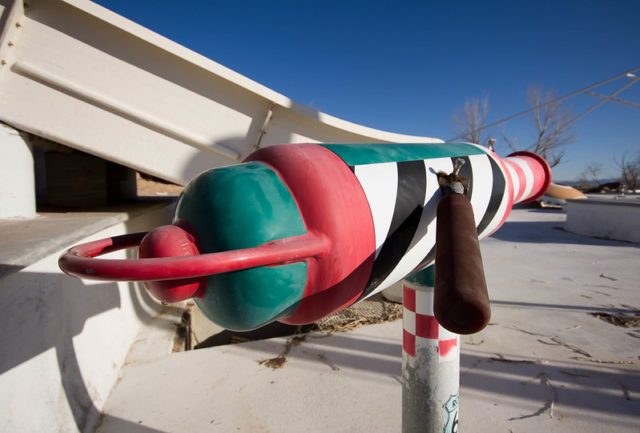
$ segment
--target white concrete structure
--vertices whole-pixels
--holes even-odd
[[[100,6],[85,0],[65,0],[31,1],[25,10],[22,0],[0,0],[3,28],[0,49],[0,120],[19,129],[171,181],[183,184],[205,169],[236,163],[258,147],[298,142],[429,142],[441,140],[390,133],[365,127],[341,120],[304,106],[136,24]]]
[[[171,204],[156,204],[134,212],[86,213],[73,216],[45,214],[30,221],[0,221],[2,260],[0,267],[0,345],[0,432],[22,432],[93,431],[105,401],[118,378],[120,369],[141,325],[157,315],[162,307],[132,283],[88,282],[68,277],[60,272],[56,262],[64,247],[55,244],[77,242],[86,237],[86,227],[109,226],[86,239],[97,239],[124,233],[147,230],[167,222],[172,208]],[[124,259],[130,252],[112,253]],[[164,354],[172,349],[164,347]]]
[[[168,347],[131,345],[143,323],[154,320],[151,330],[173,329],[173,321],[156,316],[160,308],[136,287],[123,283],[88,283],[62,275],[57,266],[57,256],[74,243],[148,229],[170,222],[169,207],[130,207],[96,213],[43,214],[35,217],[33,156],[24,132],[182,185],[205,169],[237,163],[258,147],[296,142],[435,142],[441,140],[383,132],[344,121],[299,104],[98,5],[85,0],[0,0],[0,165],[0,236],[0,385],[0,431],[93,431],[104,403],[118,377],[128,350],[168,353]],[[119,431],[151,431],[136,423],[123,422]],[[5,219],[16,216],[29,218],[22,220]]]
[[[640,196],[632,196],[624,198],[620,197],[604,199],[592,198],[580,200],[567,200],[567,220],[564,227],[567,231],[583,235],[615,240],[640,243]]]
[[[31,145],[18,131],[0,122],[0,218],[33,218],[36,214],[34,164]]]

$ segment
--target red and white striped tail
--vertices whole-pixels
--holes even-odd
[[[551,170],[547,162],[541,157],[536,154],[529,152],[516,152],[502,159],[508,176],[511,180],[513,193],[513,204],[518,203],[532,201],[542,196],[548,188],[551,181]]]
[[[459,355],[459,336],[443,328],[436,320],[433,310],[433,287],[423,287],[419,290],[412,289],[405,284],[403,288],[403,351],[412,357],[416,357],[416,350],[425,346],[437,346],[439,363],[456,360]]]

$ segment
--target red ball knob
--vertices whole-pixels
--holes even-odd
[[[142,240],[139,249],[139,258],[146,258],[177,257],[198,255],[199,251],[196,245],[195,238],[187,231],[175,225],[160,226],[146,234]],[[202,297],[206,288],[207,277],[196,277],[170,280],[148,281],[144,282],[145,287],[153,297],[165,303],[179,302],[194,297]]]

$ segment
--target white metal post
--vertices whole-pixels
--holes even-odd
[[[403,433],[427,432],[432,433],[457,433],[458,417],[459,368],[459,336],[444,329],[435,319],[433,309],[434,265],[411,275],[404,280],[403,293],[403,358],[402,429]]]

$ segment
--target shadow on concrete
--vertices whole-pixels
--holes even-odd
[[[590,366],[576,362],[572,365],[564,361],[564,366],[554,362],[512,359],[508,358],[501,360],[499,356],[463,353],[461,357],[461,387],[516,398],[540,401],[540,408],[536,411],[524,413],[510,420],[523,419],[541,415],[548,411],[552,401],[557,405],[556,413],[562,414],[563,408],[578,408],[588,417],[598,420],[598,414],[608,413],[629,417],[626,421],[619,417],[620,423],[626,424],[640,413],[640,400],[631,396],[640,390],[640,371],[599,365]],[[549,388],[553,389],[553,397],[551,401]]]
[[[540,416],[549,417],[548,412],[554,402],[556,416],[579,416],[602,422],[600,418],[603,414],[614,415],[616,420],[611,422],[613,429],[617,425],[633,425],[640,410],[640,400],[636,396],[640,389],[640,371],[615,365],[597,364],[590,365],[586,363],[574,361],[550,361],[527,358],[521,359],[516,355],[502,356],[466,350],[464,346],[461,358],[461,395],[471,390],[481,392],[490,399],[490,394],[498,394],[509,399],[522,399],[531,401],[521,414],[513,415],[510,421],[525,419]],[[325,335],[314,333],[306,335],[304,340],[285,355],[307,361],[307,366],[313,370],[326,369],[327,365],[334,369],[350,368],[397,378],[401,378],[402,350],[400,342],[379,340],[348,333]],[[251,345],[256,344],[255,350],[273,352],[273,342],[264,341],[249,344],[245,347],[251,351]],[[553,399],[550,398],[550,386],[553,390]],[[286,363],[281,369],[289,368]]]
[[[62,388],[77,427],[79,431],[92,431],[101,413],[95,406],[82,374],[80,365],[72,339],[81,333],[88,319],[107,311],[121,307],[121,299],[117,284],[109,283],[86,285],[80,279],[70,278],[63,274],[47,273],[19,272],[4,278],[2,284],[3,288],[0,305],[0,345],[3,349],[0,359],[0,375],[25,363],[53,348],[55,352]],[[132,299],[141,320],[146,320],[151,316],[141,304],[149,301],[133,295]],[[122,430],[129,432],[148,432],[155,431],[139,425],[133,424]],[[101,345],[108,346],[110,341],[102,341]]]
[[[537,221],[533,222],[525,221],[506,221],[500,229],[491,236],[492,238],[504,241],[515,242],[538,243],[551,243],[602,246],[640,247],[639,244],[589,237],[568,232],[564,230],[564,222],[558,221]]]
[[[240,345],[253,360],[256,352],[260,353],[259,359],[264,360],[273,357],[283,357],[306,361],[298,367],[316,370],[316,365],[323,370],[330,367],[339,369],[348,368],[399,378],[401,374],[401,364],[402,348],[400,343],[381,342],[372,338],[362,338],[351,333],[330,334],[314,333],[296,335],[297,339],[292,345],[293,336],[284,341],[280,340],[260,340]],[[288,367],[285,363],[282,368],[285,372]]]
[[[402,348],[400,343],[392,343],[360,338],[348,334],[340,335],[336,334],[324,336],[316,334],[307,337],[306,341],[318,345],[313,349],[306,349],[295,352],[297,357],[313,362],[320,362],[340,368],[344,367],[367,371],[399,379],[402,374]]]
[[[552,401],[555,406],[556,416],[576,416],[574,410],[580,410],[580,415],[601,422],[601,414],[614,414],[616,418],[612,425],[632,425],[640,412],[640,400],[636,396],[640,389],[640,371],[614,365],[598,364],[589,365],[585,363],[570,361],[557,362],[495,355],[465,350],[464,345],[461,357],[461,396],[465,389],[491,394],[499,394],[508,398],[523,399],[536,402],[530,411],[524,408],[522,413],[511,417],[511,421],[540,416],[547,417]],[[318,368],[326,368],[322,363],[341,368],[345,367],[400,378],[402,350],[400,343],[366,338],[349,333],[331,335],[309,334],[303,343],[291,350],[292,356],[318,364]],[[553,400],[550,399],[549,387],[553,388]],[[309,347],[306,343],[314,343],[314,348]]]
[[[15,265],[0,263],[0,278],[10,275],[21,270],[25,268],[25,266],[19,265]]]
[[[502,359],[497,355],[478,353],[469,353],[464,347],[460,360],[462,393],[467,389],[540,402],[537,409],[515,416],[512,420],[523,419],[543,415],[547,418],[550,405],[549,386],[553,388],[556,414],[562,415],[564,410],[579,409],[595,420],[603,413],[619,415],[617,423],[628,424],[640,413],[640,400],[636,396],[640,389],[640,371],[613,365],[587,365],[583,363],[543,361],[525,359],[521,360],[516,355]],[[321,353],[323,359],[338,367],[348,367],[393,376],[400,376],[402,347],[399,343],[365,339],[346,333],[324,338],[312,338],[315,334],[308,336],[306,342],[322,345],[322,349],[317,352],[317,346],[312,350],[305,350],[302,344],[296,352],[296,356],[319,362],[317,354]]]
[[[511,301],[491,300],[491,305],[509,306],[526,308],[543,309],[568,310],[584,311],[588,313],[595,312],[605,312],[613,314],[621,314],[631,311],[623,308],[606,307],[584,306],[560,304],[537,303],[516,301]]]
[[[314,334],[310,336],[307,341],[317,345],[330,346],[341,349],[346,349],[393,357],[396,356],[400,357],[402,353],[402,347],[400,343],[368,339],[358,338],[351,334],[347,333],[341,333],[337,334],[332,334],[328,335]]]
[[[149,427],[143,425],[141,420],[137,423],[127,420],[109,415],[102,415],[104,420],[108,419],[110,428],[113,428],[113,431],[117,431],[123,433],[165,433],[165,431],[159,430]]]
[[[273,322],[255,330],[239,332],[239,331],[224,330],[207,338],[195,346],[194,349],[201,349],[205,348],[251,341],[262,340],[272,338],[288,336],[302,333],[306,333],[314,329],[314,324],[299,326],[286,324],[278,322]]]
[[[64,353],[73,352],[72,338],[80,334],[87,319],[111,309],[120,307],[120,297],[116,283],[108,283],[86,286],[80,279],[72,279],[61,274],[34,273],[24,272],[14,274],[3,281],[2,304],[0,318],[0,325],[4,331],[0,336],[2,347],[10,350],[3,350],[3,355],[0,361],[0,374],[11,369],[51,348],[58,348]],[[65,356],[59,356],[61,364],[65,364]]]
[[[110,283],[88,286],[78,279],[70,279],[64,275],[22,272],[13,274],[3,281],[2,303],[0,318],[0,327],[4,330],[0,337],[0,344],[4,349],[0,364],[0,375],[30,360],[54,347],[63,390],[77,426],[80,432],[97,421],[100,412],[95,407],[84,382],[73,344],[73,337],[80,334],[88,318],[114,308],[119,308],[121,300],[116,284]]]

